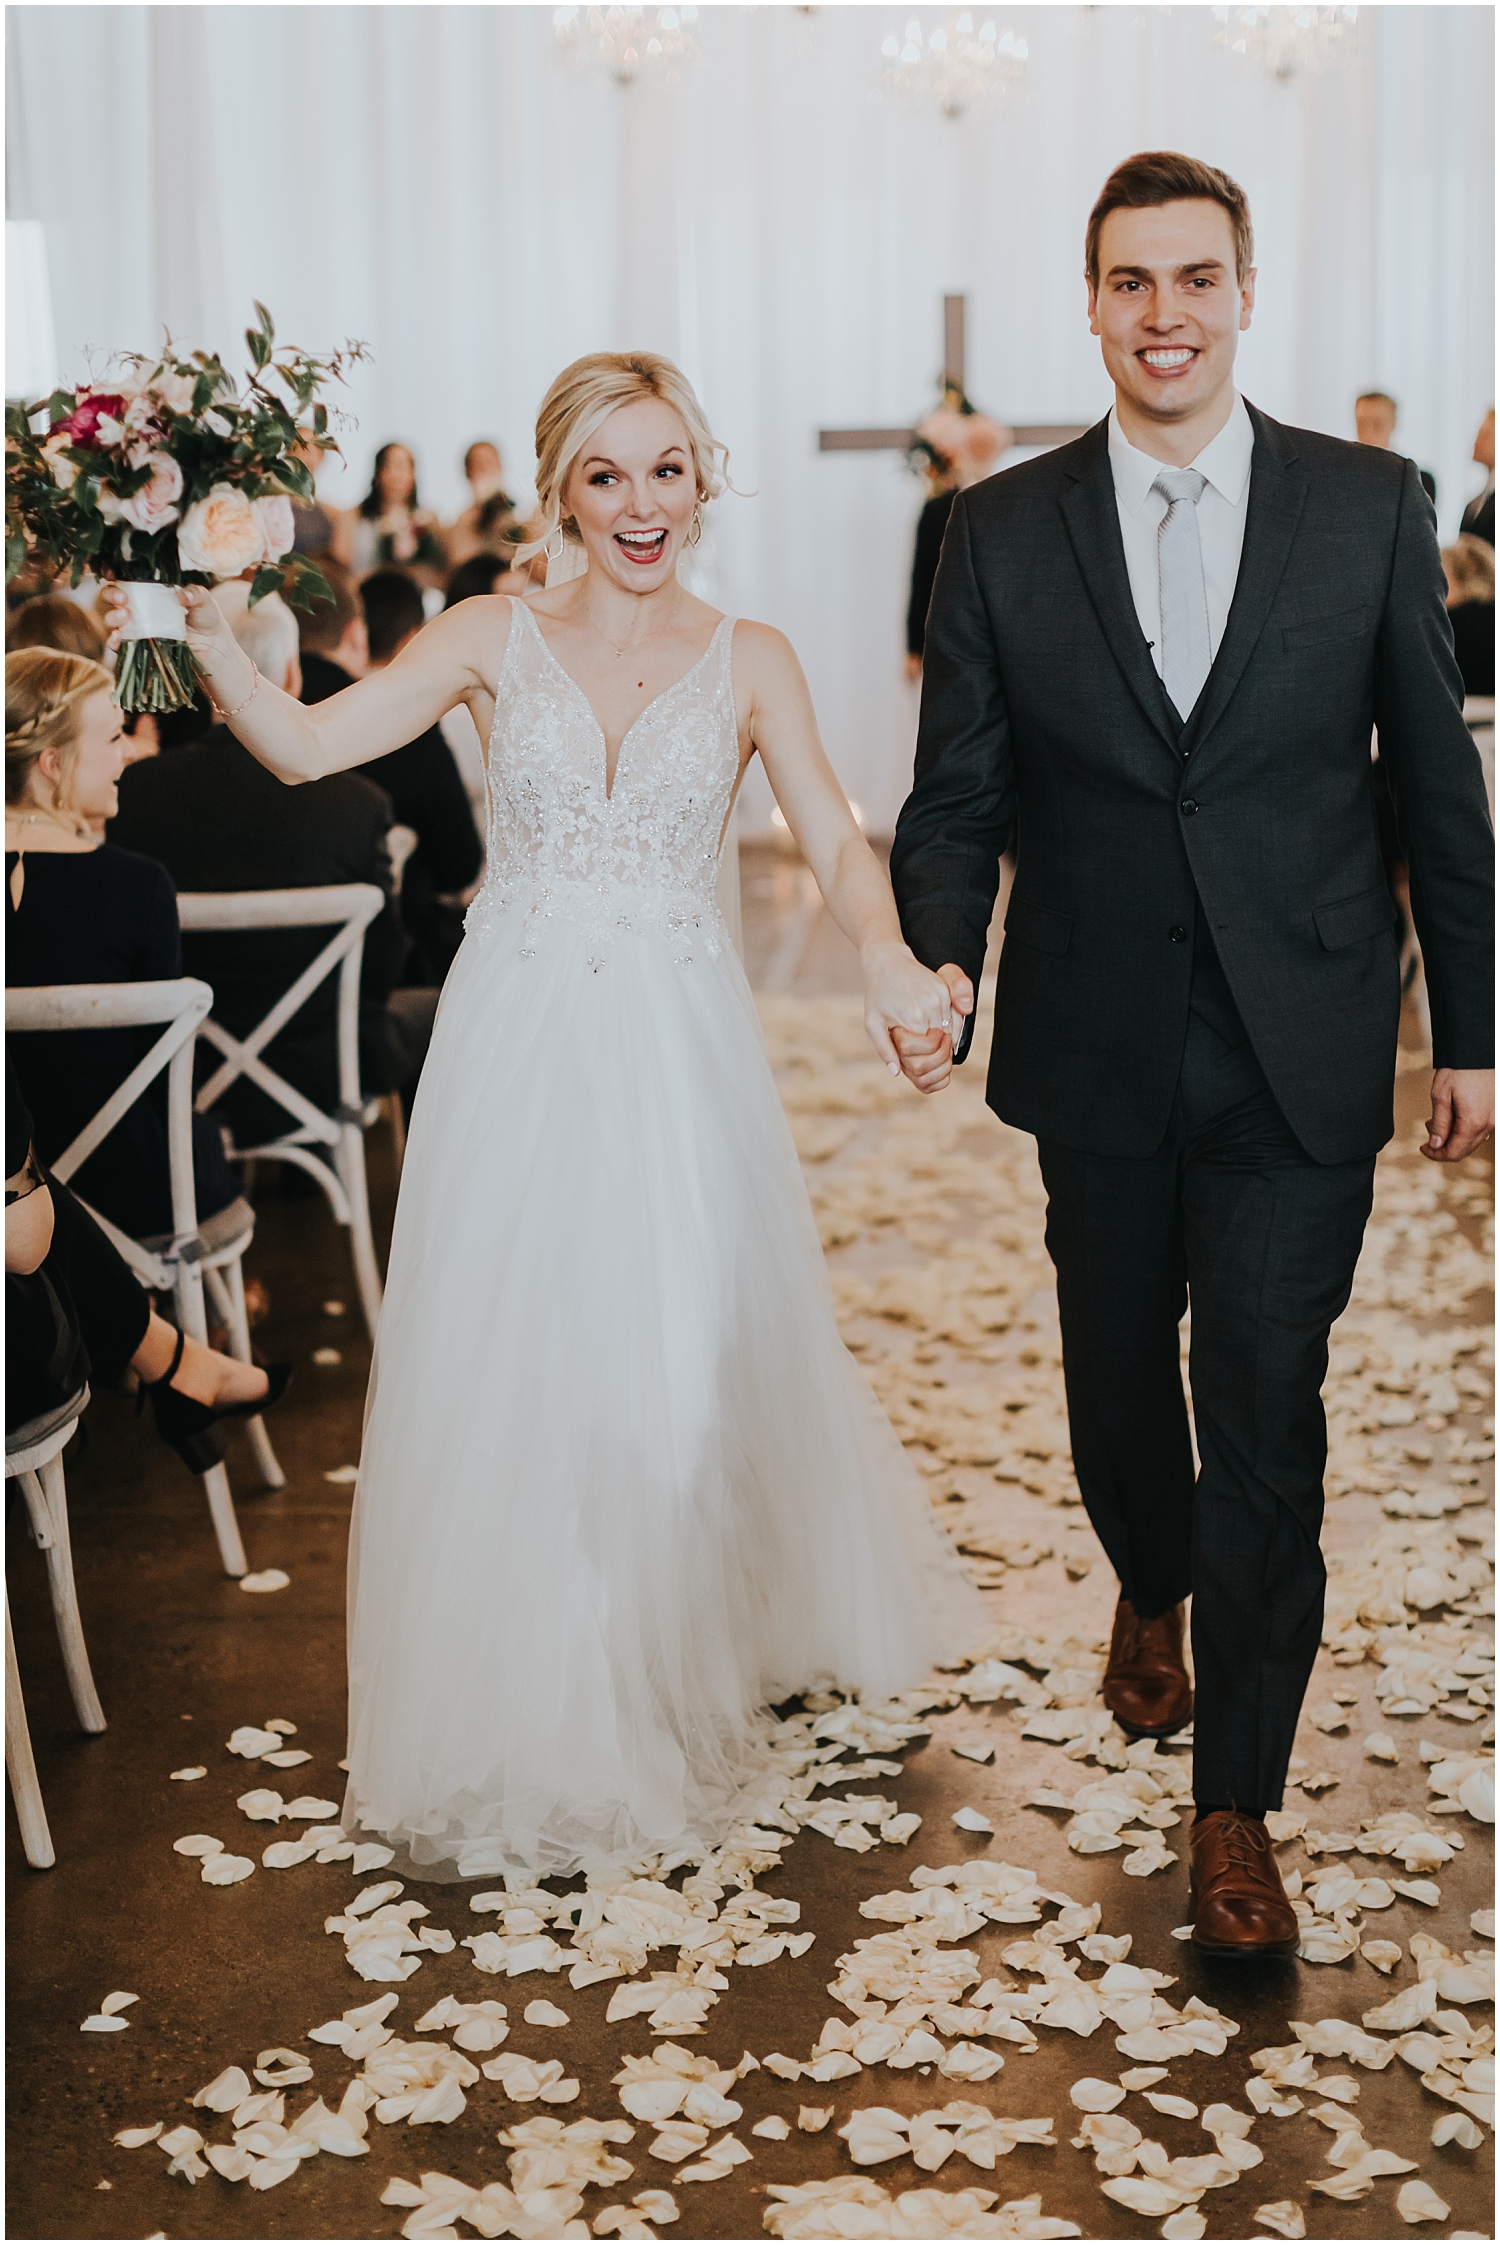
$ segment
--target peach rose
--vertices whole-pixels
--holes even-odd
[[[150,383],[150,394],[157,399],[171,412],[181,415],[190,412],[195,384],[194,378],[169,371],[163,371],[154,375]]]
[[[54,434],[42,447],[54,483],[63,491],[71,490],[78,473],[77,465],[65,456],[65,449],[72,440],[66,435],[59,436]]]
[[[293,549],[295,538],[294,516],[290,500],[283,495],[276,494],[254,500],[253,509],[261,528],[264,543],[263,560],[273,564]]]
[[[221,579],[233,578],[260,562],[264,548],[263,532],[252,505],[241,490],[227,483],[216,484],[207,496],[189,509],[177,532],[180,563],[185,570],[205,573]]]
[[[164,452],[149,452],[137,447],[130,456],[131,467],[149,466],[152,479],[120,504],[123,518],[139,531],[149,534],[159,531],[178,519],[178,502],[183,494],[183,478],[176,460]]]

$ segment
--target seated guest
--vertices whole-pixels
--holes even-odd
[[[1472,459],[1486,470],[1486,480],[1483,489],[1467,504],[1461,519],[1461,532],[1484,539],[1493,549],[1495,542],[1495,414],[1492,406],[1485,417],[1476,436]]]
[[[488,550],[475,553],[452,572],[445,588],[444,611],[457,605],[464,599],[491,594],[497,590],[521,592],[530,589],[529,578],[523,583],[517,573],[515,585],[498,582],[514,575],[507,557]]]
[[[398,443],[389,443],[377,451],[370,490],[354,514],[344,517],[335,532],[333,554],[360,579],[373,570],[395,566],[407,571],[419,584],[440,589],[448,561],[436,518],[419,505],[415,462],[409,449]]]
[[[224,1455],[219,1420],[258,1414],[277,1402],[288,1384],[289,1367],[249,1365],[198,1343],[157,1315],[136,1276],[82,1204],[48,1172],[36,1152],[32,1123],[8,1047],[6,1065],[5,1263],[6,1277],[6,1426],[9,1433],[64,1406],[87,1381],[112,1386],[131,1367],[140,1381],[138,1408],[150,1399],[157,1431],[196,1473],[205,1471]]]
[[[89,609],[63,594],[51,593],[30,598],[7,617],[5,639],[7,653],[38,646],[100,662],[105,659],[106,631]]]
[[[294,523],[293,551],[319,561],[331,554],[340,517],[337,511],[322,504],[315,494],[311,499],[297,497],[293,499]],[[321,447],[313,441],[311,429],[301,429],[295,456],[315,479],[323,466],[326,456]]]
[[[480,440],[470,445],[464,457],[464,473],[471,492],[471,503],[444,532],[450,566],[457,567],[482,550],[493,550],[501,541],[506,525],[515,521],[515,503],[504,490],[503,465],[498,447],[492,441]]]
[[[331,555],[319,558],[319,567],[332,595],[295,610],[299,636],[303,703],[311,705],[322,701],[364,676],[368,666],[368,647],[363,604],[356,581]]]
[[[1454,545],[1443,549],[1441,556],[1447,582],[1447,608],[1466,696],[1493,697],[1495,692],[1495,555],[1493,545],[1475,534],[1463,534]]]
[[[402,918],[413,947],[412,980],[441,984],[463,938],[463,914],[457,904],[447,901],[469,888],[481,871],[483,851],[468,793],[441,727],[433,726],[409,744],[360,768],[391,796],[397,821],[415,830],[419,842],[405,866],[402,888]],[[409,576],[391,569],[369,576],[361,586],[370,670],[387,667],[423,626],[422,596]]]
[[[106,670],[85,658],[34,648],[7,655],[6,865],[7,869],[7,982],[11,987],[178,979],[184,971],[173,884],[160,862],[98,838],[115,807],[124,758],[120,715]],[[16,1035],[10,1045],[44,1162],[58,1158],[160,1036],[157,1026]],[[164,1075],[143,1095],[74,1176],[78,1194],[138,1241],[165,1242],[173,1233]],[[215,1121],[201,1115],[194,1120],[195,1187],[200,1228],[215,1241],[231,1238],[250,1220]]]
[[[366,882],[386,891],[387,907],[366,931],[361,984],[360,1049],[362,1089],[366,1095],[413,1088],[427,1049],[437,990],[391,991],[406,944],[394,895],[387,839],[394,818],[389,797],[360,773],[335,774],[306,786],[286,789],[220,725],[201,741],[132,767],[124,778],[111,838],[154,853],[170,870],[180,891],[266,890]],[[329,940],[329,929],[296,929],[188,934],[183,945],[188,970],[214,985],[216,1015],[233,1034],[246,1036]],[[338,975],[325,978],[266,1050],[267,1063],[327,1113],[339,1102],[336,1032]],[[236,636],[263,674],[295,697],[300,685],[297,624],[278,594],[248,608],[243,585],[222,585],[215,591]],[[291,1115],[243,1077],[230,1087],[221,1105],[242,1147],[280,1136],[295,1125]]]
[[[1361,394],[1355,404],[1356,441],[1374,448],[1390,450],[1398,419],[1398,408],[1395,400],[1382,391]],[[1419,472],[1420,479],[1430,501],[1436,506],[1436,479],[1429,470],[1422,468]]]
[[[6,633],[7,652],[38,645],[103,663],[106,658],[106,630],[95,611],[64,595],[54,594],[30,598],[8,618]],[[126,763],[159,751],[158,723],[154,714],[142,712],[124,718],[124,751]]]

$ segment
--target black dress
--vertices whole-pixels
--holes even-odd
[[[119,1378],[146,1336],[150,1314],[150,1299],[120,1255],[78,1201],[39,1166],[53,1205],[53,1237],[46,1257],[35,1272],[6,1274],[6,1426],[9,1433],[61,1405],[89,1379],[105,1385]],[[33,1122],[22,1094],[7,1039],[6,1074],[6,1177],[21,1171],[34,1140]]]
[[[1495,690],[1495,640],[1496,628],[1495,605],[1493,601],[1468,601],[1451,608],[1448,613],[1454,636],[1455,654],[1462,676],[1466,696],[1493,697]]]
[[[14,907],[6,884],[7,986],[175,980],[184,974],[175,890],[166,869],[154,860],[108,844],[86,854],[27,852],[21,905]],[[7,1040],[33,1120],[37,1151],[45,1163],[56,1160],[160,1036],[160,1025],[22,1034]],[[165,1080],[163,1072],[71,1179],[78,1195],[134,1239],[152,1239],[173,1233]],[[225,1159],[218,1126],[209,1116],[194,1116],[194,1170],[199,1224],[241,1196],[241,1185]],[[16,862],[14,852],[6,855],[7,875]]]
[[[909,654],[920,657],[924,651],[926,624],[944,536],[956,493],[952,489],[938,493],[924,504],[917,523],[907,621],[907,648]]]

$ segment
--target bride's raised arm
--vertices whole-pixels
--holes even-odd
[[[236,640],[212,595],[200,587],[181,587],[188,643],[223,720],[244,746],[281,781],[294,785],[358,766],[414,741],[459,702],[492,695],[508,635],[511,605],[509,599],[471,599],[433,619],[390,664],[318,705],[306,707],[261,675]],[[126,612],[123,593],[112,605],[113,645]]]

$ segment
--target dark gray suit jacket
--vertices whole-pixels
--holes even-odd
[[[1413,465],[1378,450],[1279,425],[1251,407],[1255,438],[1243,553],[1228,625],[1206,687],[1185,729],[1166,698],[1133,609],[1103,422],[1074,443],[971,488],[954,503],[930,611],[914,786],[899,822],[890,868],[907,940],[928,966],[956,962],[978,983],[1004,848],[1015,832],[1018,868],[1005,926],[987,1099],[1007,1123],[1078,1149],[1138,1158],[1155,1151],[1168,1125],[1185,1036],[1199,899],[1256,1055],[1297,1138],[1320,1164],[1370,1156],[1391,1136],[1399,958],[1371,800],[1371,727],[1395,792],[1431,999],[1436,1065],[1492,1064],[1492,844],[1481,765],[1464,721],[1433,515]]]

